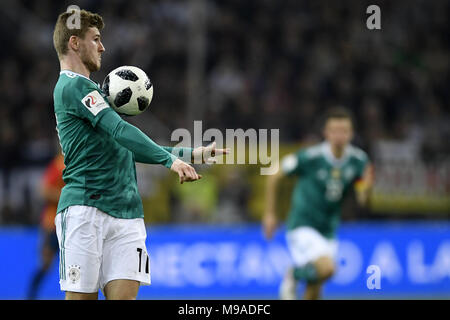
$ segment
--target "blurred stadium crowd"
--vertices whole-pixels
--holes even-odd
[[[1,39],[0,106],[0,223],[35,223],[36,219],[32,187],[25,181],[38,178],[31,173],[22,178],[16,173],[46,165],[57,151],[52,92],[59,73],[59,66],[52,42],[52,34],[57,15],[72,4],[102,14],[106,24],[102,39],[106,48],[101,71],[91,76],[99,83],[109,71],[120,65],[135,65],[147,71],[155,87],[155,96],[149,112],[130,120],[161,144],[169,144],[170,133],[177,128],[190,127],[192,120],[203,120],[203,128],[279,128],[281,143],[316,142],[320,137],[320,116],[327,107],[337,104],[345,105],[353,111],[356,120],[357,134],[355,143],[365,148],[374,159],[404,152],[404,159],[418,159],[424,163],[448,162],[450,153],[449,80],[449,57],[448,1],[378,1],[382,15],[382,30],[372,31],[366,28],[366,7],[370,4],[363,1],[274,1],[270,0],[184,1],[53,1],[3,1],[0,10]],[[189,110],[189,51],[192,30],[198,30],[204,41],[202,85],[197,101],[203,101],[206,107]],[[245,209],[249,191],[243,178],[236,175],[229,178],[230,184],[218,184],[220,194],[232,196]],[[193,2],[202,7],[199,21],[204,21],[203,29],[196,28]],[[391,149],[382,141],[396,141],[395,149]],[[447,170],[446,189],[449,193],[450,176]],[[21,201],[14,205],[14,199],[19,192]]]

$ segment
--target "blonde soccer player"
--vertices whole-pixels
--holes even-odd
[[[140,285],[150,285],[150,267],[146,244],[146,231],[144,223],[142,202],[138,192],[135,162],[162,165],[178,174],[181,183],[195,181],[201,178],[192,166],[185,162],[195,158],[223,154],[225,150],[215,149],[215,145],[195,148],[179,148],[161,147],[140,130],[122,119],[110,106],[99,86],[89,78],[91,73],[100,70],[102,55],[106,52],[100,35],[104,25],[101,15],[83,10],[60,13],[56,23],[53,36],[54,46],[59,59],[61,71],[54,90],[54,107],[57,129],[66,167],[63,173],[64,186],[59,199],[55,221],[60,251],[60,287],[65,293],[66,299],[97,299],[101,289],[107,299],[136,299]],[[67,21],[74,13],[79,15],[79,28]]]

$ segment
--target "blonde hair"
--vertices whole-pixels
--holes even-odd
[[[60,60],[62,56],[67,54],[68,50],[67,44],[71,36],[77,36],[83,39],[89,27],[97,27],[99,31],[103,29],[104,25],[103,19],[100,15],[84,10],[79,10],[80,22],[80,28],[69,28],[67,22],[68,18],[75,13],[69,11],[67,12],[61,13],[58,17],[54,30],[53,37],[53,41],[54,47]]]

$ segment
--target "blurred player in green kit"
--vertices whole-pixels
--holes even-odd
[[[351,188],[355,187],[358,203],[362,205],[366,205],[374,179],[373,168],[365,152],[350,144],[353,137],[353,128],[352,117],[346,109],[340,108],[333,108],[326,113],[323,133],[326,140],[321,143],[301,150],[282,159],[279,173],[268,177],[266,193],[266,208],[263,218],[264,234],[268,240],[272,237],[277,225],[276,211],[275,207],[278,182],[283,176],[296,176],[297,180],[291,199],[291,205],[286,224],[287,231],[286,239],[294,264],[287,272],[280,287],[280,299],[296,299],[298,281],[304,281],[306,285],[304,299],[320,299],[322,284],[335,273],[335,265],[334,260],[337,249],[336,232],[339,224],[342,204],[344,198]]]

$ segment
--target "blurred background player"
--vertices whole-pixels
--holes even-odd
[[[40,252],[41,264],[34,274],[28,290],[28,299],[37,299],[39,288],[53,261],[55,255],[58,251],[58,241],[56,233],[54,220],[56,216],[57,207],[61,191],[64,185],[62,174],[63,169],[65,168],[63,155],[60,152],[51,162],[46,169],[43,176],[41,186],[41,194],[45,201],[45,206],[41,216],[42,243]]]
[[[268,178],[266,193],[266,209],[263,219],[264,232],[267,239],[272,238],[277,224],[276,211],[275,207],[278,181],[285,176],[299,176],[298,180],[292,194],[291,208],[286,222],[287,230],[286,236],[288,247],[294,262],[294,267],[288,270],[280,287],[280,299],[296,299],[297,284],[300,280],[306,282],[304,299],[320,299],[322,284],[333,275],[335,270],[334,259],[337,251],[336,232],[340,219],[342,203],[345,196],[354,185],[357,192],[357,201],[362,205],[367,203],[369,192],[374,181],[373,170],[366,153],[362,150],[350,144],[353,137],[353,130],[352,117],[346,109],[340,108],[329,109],[325,117],[323,133],[326,141],[287,156],[282,160],[281,169],[278,173]]]

